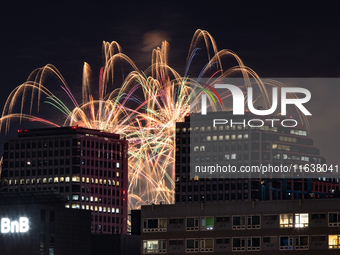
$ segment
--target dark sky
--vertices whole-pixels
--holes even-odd
[[[123,52],[132,58],[140,69],[145,69],[150,64],[152,40],[151,35],[156,35],[163,39],[168,39],[171,46],[169,64],[183,74],[190,42],[196,29],[205,29],[215,38],[219,49],[230,49],[238,54],[245,64],[254,70],[262,77],[316,77],[339,78],[340,74],[339,28],[340,20],[336,6],[321,2],[304,4],[291,1],[166,1],[157,2],[135,1],[79,2],[69,1],[65,3],[57,1],[51,3],[13,2],[7,1],[7,5],[0,8],[0,30],[1,34],[0,49],[1,105],[14,88],[25,81],[30,72],[49,63],[55,65],[64,76],[73,92],[80,91],[83,63],[88,61],[97,75],[102,62],[102,41],[116,41],[123,47]],[[331,136],[321,137],[314,130],[316,143],[325,157],[337,158],[338,146],[325,143]],[[333,130],[328,133],[336,136],[334,125],[330,124]],[[339,115],[336,109],[335,115]]]

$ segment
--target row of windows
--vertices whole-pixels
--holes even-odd
[[[3,179],[2,182],[3,186],[22,185],[27,184],[25,185],[44,184],[69,183],[67,182],[79,183],[81,179],[82,184],[83,183],[90,183],[90,179],[91,180],[91,184],[98,184],[102,185],[115,186],[119,187],[120,186],[120,182],[119,181],[103,179],[92,178],[86,177],[88,178],[82,177],[80,180],[80,176],[75,175],[71,177],[70,176],[62,177],[37,178],[27,179]]]
[[[119,209],[121,208],[113,208],[100,206],[86,205],[81,205],[77,203],[73,203],[70,205],[71,204],[66,204],[65,207],[67,208],[80,209],[85,210],[89,210],[95,212],[99,212],[117,214],[122,214],[123,212],[124,211]]]
[[[109,225],[110,226],[103,225],[103,227],[100,223],[99,225],[95,224],[91,224],[91,230],[95,232],[99,231],[100,233],[105,232],[111,233],[111,226]],[[122,233],[123,232],[123,228],[118,226],[112,226],[112,233]],[[120,228],[120,232],[119,231]]]
[[[22,149],[48,148],[58,147],[62,147],[66,146],[67,147],[71,146],[71,140],[56,140],[54,141],[40,141],[36,142],[32,141],[20,142],[10,142],[9,145],[9,149],[11,150],[15,149],[16,150]],[[79,141],[77,139],[73,139],[73,145],[75,146],[79,145]],[[5,145],[5,150],[8,148],[6,144]]]
[[[104,150],[115,151],[121,151],[122,146],[118,143],[119,144],[111,143],[104,143],[100,142],[100,143],[96,141],[87,141],[83,140],[82,145],[82,147],[92,148]]]
[[[326,246],[328,236],[328,249],[340,249],[340,235],[315,235],[311,236],[305,235],[296,235],[294,236],[263,236],[262,238],[259,236],[235,237],[204,238],[171,239],[167,240],[163,239],[159,240],[143,240],[143,253],[165,253],[170,250],[184,248],[186,253],[211,252],[222,250],[243,251],[260,251],[262,247],[272,247],[268,249],[289,250],[310,250],[310,242],[321,245],[323,242]]]
[[[189,133],[193,130],[195,132],[203,132],[208,131],[206,132],[215,131],[222,131],[237,130],[241,130],[245,129],[246,130],[249,128],[248,125],[220,125],[214,127],[210,126],[192,127],[185,128],[187,127],[180,128],[176,128],[176,133]],[[273,127],[266,125],[264,125],[260,127],[250,127],[253,129],[258,129],[266,131],[277,132],[278,132],[278,128],[277,127]],[[294,133],[292,134],[295,134],[295,130]]]
[[[253,229],[261,229],[261,215],[234,215],[230,216],[226,215],[227,216],[219,216],[215,217],[211,216],[179,218],[170,218],[169,220],[165,218],[159,218],[143,219],[143,232],[162,232],[167,231],[168,225],[177,224],[185,225],[185,231],[213,230],[215,225],[224,226],[220,223],[230,223],[232,230]],[[279,227],[282,228],[303,228],[309,226],[310,216],[308,213],[289,213],[285,214],[279,214],[279,217],[275,214],[262,215],[262,220],[265,222],[269,221],[274,222],[279,219]],[[328,215],[328,227],[335,227],[340,226],[340,212],[330,212]],[[311,213],[311,220],[320,219],[326,219],[326,213]]]
[[[211,136],[201,137],[194,137],[194,143],[198,143],[199,141],[200,140],[202,142],[219,141],[223,141],[236,140],[248,139],[249,138],[248,134],[240,134],[236,135],[227,135]]]

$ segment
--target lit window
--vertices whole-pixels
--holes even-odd
[[[202,217],[201,220],[201,230],[213,230],[213,226],[214,218],[212,217]]]
[[[74,201],[78,201],[79,199],[79,195],[72,195],[72,200]]]
[[[239,134],[237,137],[237,139],[242,139],[242,134]]]
[[[236,140],[236,135],[231,135],[231,140]]]
[[[206,139],[207,141],[211,141],[211,136],[207,136]]]
[[[200,151],[205,151],[205,146],[200,146]]]
[[[217,136],[213,136],[213,141],[217,141]]]
[[[119,187],[119,181],[117,181],[116,184],[117,187]]]
[[[308,227],[309,219],[309,217],[308,213],[298,213],[296,214],[295,215],[295,227]]]
[[[72,182],[80,182],[80,176],[74,176],[76,175],[72,176]],[[69,178],[68,176],[67,178]]]
[[[220,135],[219,138],[220,141],[223,141],[223,137],[224,139],[223,135]]]
[[[280,214],[280,227],[293,227],[293,214]]]
[[[116,214],[119,214],[119,208],[116,208]]]
[[[225,135],[225,140],[229,140],[230,138],[230,136],[229,135]]]
[[[120,163],[118,161],[116,164],[116,168],[119,169],[120,167]]]
[[[308,213],[296,213],[294,218],[293,215],[294,214],[280,214],[280,227],[293,227],[293,226],[298,228],[303,227],[308,227],[309,220],[309,216]]]
[[[75,209],[80,209],[80,205],[78,204],[72,204],[72,208]]]
[[[340,235],[328,235],[328,245],[329,249],[340,249]]]
[[[54,177],[54,183],[58,183],[58,177]]]
[[[236,154],[234,153],[232,154],[231,155],[231,159],[234,160],[236,159]]]
[[[65,177],[65,182],[69,182],[70,181],[70,177]]]
[[[143,243],[143,253],[166,253],[166,245],[167,241],[165,240],[144,240]]]

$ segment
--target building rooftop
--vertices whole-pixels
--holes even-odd
[[[39,129],[28,129],[18,130],[18,136],[19,138],[26,137],[48,136],[63,135],[80,134],[84,134],[84,135],[88,134],[99,137],[105,137],[117,139],[120,139],[120,135],[106,132],[99,130],[85,128],[77,126],[70,126],[68,127],[49,128]]]

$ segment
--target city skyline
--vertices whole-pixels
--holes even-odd
[[[280,14],[287,14],[290,6],[282,6],[269,15],[269,11],[272,6],[260,6],[259,13],[264,15],[256,20],[250,5],[246,5],[242,14],[246,21],[251,21],[255,24],[247,23],[246,30],[240,30],[240,25],[229,26],[228,33],[217,28],[215,24],[208,19],[203,22],[198,22],[200,14],[209,14],[198,10],[196,15],[189,15],[192,19],[189,25],[176,30],[165,18],[155,26],[152,22],[155,18],[142,22],[148,25],[142,28],[134,26],[133,20],[122,25],[126,17],[117,14],[114,18],[118,23],[113,23],[113,30],[117,32],[110,34],[106,23],[102,22],[102,26],[89,26],[89,22],[94,16],[89,19],[83,18],[81,14],[90,13],[89,5],[78,9],[72,5],[56,8],[50,15],[55,18],[39,24],[39,19],[33,17],[27,21],[25,34],[33,39],[22,47],[15,47],[18,35],[11,30],[11,26],[5,26],[8,38],[12,38],[12,44],[5,43],[9,52],[13,53],[1,70],[5,72],[6,68],[11,68],[4,77],[14,71],[19,72],[23,67],[27,69],[32,67],[27,74],[48,62],[56,66],[65,77],[71,91],[75,91],[75,96],[78,101],[80,97],[79,89],[83,65],[82,61],[88,61],[93,68],[93,84],[98,84],[102,59],[98,56],[99,49],[92,46],[95,44],[101,46],[100,42],[106,38],[99,38],[99,35],[111,38],[128,50],[123,51],[134,60],[140,70],[144,70],[151,58],[150,57],[152,49],[160,45],[161,40],[167,39],[171,44],[169,60],[181,73],[185,73],[185,62],[190,39],[196,28],[202,27],[207,29],[215,39],[220,49],[229,48],[237,53],[248,66],[258,72],[261,77],[278,76],[289,77],[314,76],[321,77],[337,77],[336,67],[330,60],[321,66],[311,64],[309,50],[318,48],[320,44],[326,45],[324,39],[330,37],[334,24],[325,16],[321,19],[313,19],[313,14],[321,10],[315,6],[309,13],[303,12],[304,5],[296,6],[289,19],[284,23],[272,13]],[[327,154],[332,153],[332,158],[337,158],[337,147],[330,146],[329,141],[336,141],[334,135],[339,123],[325,125],[322,121],[317,121],[312,136],[324,157],[329,158]],[[192,64],[192,73],[197,75],[207,61],[201,49],[196,57],[199,61]],[[160,11],[167,17],[175,16],[179,17],[178,22],[185,17],[184,12],[176,9],[175,3],[169,10],[163,7]],[[316,40],[308,40],[313,37],[312,30],[307,28],[311,21],[319,27],[328,24],[321,30],[317,30],[325,36],[317,36]],[[16,61],[16,68],[11,67],[11,59],[30,59],[25,66],[18,67],[23,61]],[[85,32],[96,32],[97,37],[93,40],[87,39]],[[217,20],[221,22],[226,18],[221,10],[216,13]],[[325,112],[330,113],[339,107],[335,105],[332,109],[324,108],[320,110],[321,116]],[[324,105],[330,101],[327,97],[313,106]],[[289,43],[294,36],[301,39],[302,43]],[[23,24],[18,20],[12,23],[12,28],[17,28]],[[133,11],[133,7],[123,4],[120,8]],[[15,81],[13,74],[11,82],[16,83],[15,86],[21,84],[25,80]],[[230,23],[242,12],[236,12],[233,17],[228,17]],[[253,35],[263,35],[267,31],[268,32],[262,41]],[[36,33],[35,28],[40,26],[45,30],[41,33]],[[55,39],[53,30],[64,35]],[[313,58],[318,57],[320,60],[320,51],[314,51]],[[73,15],[81,19],[68,23]],[[321,95],[319,87],[315,87],[316,95]],[[82,31],[83,35],[72,34],[73,31]],[[328,55],[329,59],[334,59],[336,54]],[[281,67],[274,64],[278,62],[285,63]],[[332,44],[327,45],[324,49],[330,50]],[[232,8],[239,10],[239,5],[235,4]],[[267,24],[268,18],[272,18],[272,24]],[[331,90],[331,97],[338,95]],[[51,88],[56,89],[56,84],[52,83]],[[74,70],[76,65],[78,69],[78,75]],[[79,47],[69,47],[73,43]],[[102,14],[101,19],[109,18]],[[22,13],[22,19],[28,14]],[[29,6],[27,13],[34,6]],[[324,154],[325,149],[331,152]],[[290,37],[286,37],[284,33],[288,33]],[[284,49],[282,53],[277,49]],[[287,56],[293,60],[289,62]],[[336,92],[337,88],[330,88]],[[318,141],[324,145],[319,146]],[[44,64],[39,64],[44,59]],[[95,5],[90,7],[99,8]],[[46,15],[43,11],[39,13]],[[149,9],[154,10],[154,6]],[[65,16],[60,15],[65,12]],[[275,55],[273,51],[280,56]]]

